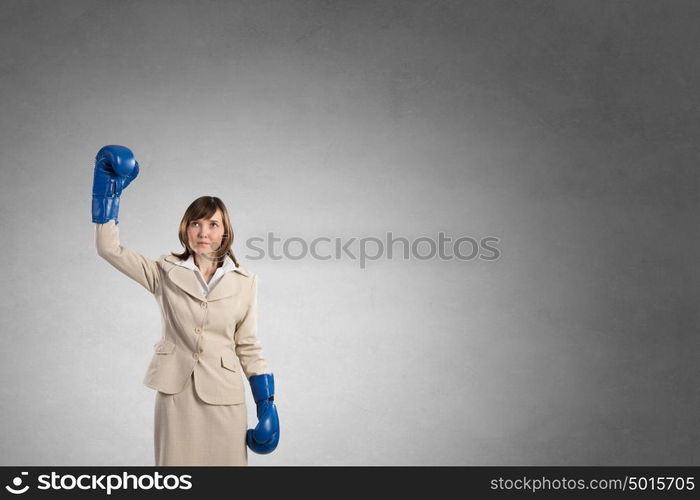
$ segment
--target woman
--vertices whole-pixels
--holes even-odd
[[[139,173],[139,166],[130,150],[122,146],[105,146],[97,154],[94,173],[92,214],[96,227],[96,245],[98,254],[123,273],[138,282],[154,295],[161,309],[162,337],[155,347],[144,381],[145,385],[156,390],[154,429],[155,465],[247,465],[247,446],[257,453],[270,453],[276,448],[279,438],[279,423],[274,398],[274,379],[257,338],[257,276],[240,266],[232,251],[233,234],[227,209],[219,198],[208,196],[197,198],[187,209],[180,223],[179,239],[184,247],[183,253],[164,254],[156,262],[120,245],[118,213],[121,193]],[[247,413],[241,371],[248,378],[257,409],[258,425],[247,431]]]

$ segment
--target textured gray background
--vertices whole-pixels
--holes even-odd
[[[700,465],[698,287],[698,59],[700,8],[697,2],[617,1],[444,2],[218,1],[4,1],[0,13],[0,221],[3,232],[0,417],[1,465],[152,465],[153,391],[140,384],[160,329],[159,310],[149,293],[96,256],[90,211],[93,157],[101,145],[115,143],[132,147],[143,169],[121,199],[120,228],[124,245],[149,257],[177,249],[176,227],[188,203],[204,193],[220,196],[230,209],[236,233],[236,253],[260,278],[260,338],[276,378],[282,437],[276,453],[250,457],[250,464]],[[280,237],[383,237],[387,231],[409,238],[438,235],[500,238],[498,262],[380,259],[360,270],[357,260],[246,260],[245,240],[271,231]],[[255,409],[247,387],[249,418]]]

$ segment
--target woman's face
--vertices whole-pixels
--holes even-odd
[[[219,209],[208,219],[190,220],[187,230],[189,245],[192,250],[201,257],[206,258],[213,258],[216,251],[221,245],[224,231],[223,220],[221,212]]]

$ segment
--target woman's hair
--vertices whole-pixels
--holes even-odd
[[[213,196],[201,196],[192,202],[186,210],[180,223],[178,235],[180,243],[185,247],[185,251],[179,254],[171,251],[171,254],[183,260],[187,260],[194,253],[189,246],[187,229],[191,221],[195,220],[212,218],[218,208],[222,214],[222,222],[224,230],[220,247],[216,250],[215,259],[219,268],[222,265],[226,254],[230,256],[234,263],[238,266],[238,262],[232,250],[232,246],[234,238],[234,234],[227,209],[220,198]]]

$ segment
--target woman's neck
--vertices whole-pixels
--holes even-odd
[[[195,264],[203,275],[212,274],[216,271],[217,266],[217,262],[214,260],[208,259],[195,254],[194,257]]]

